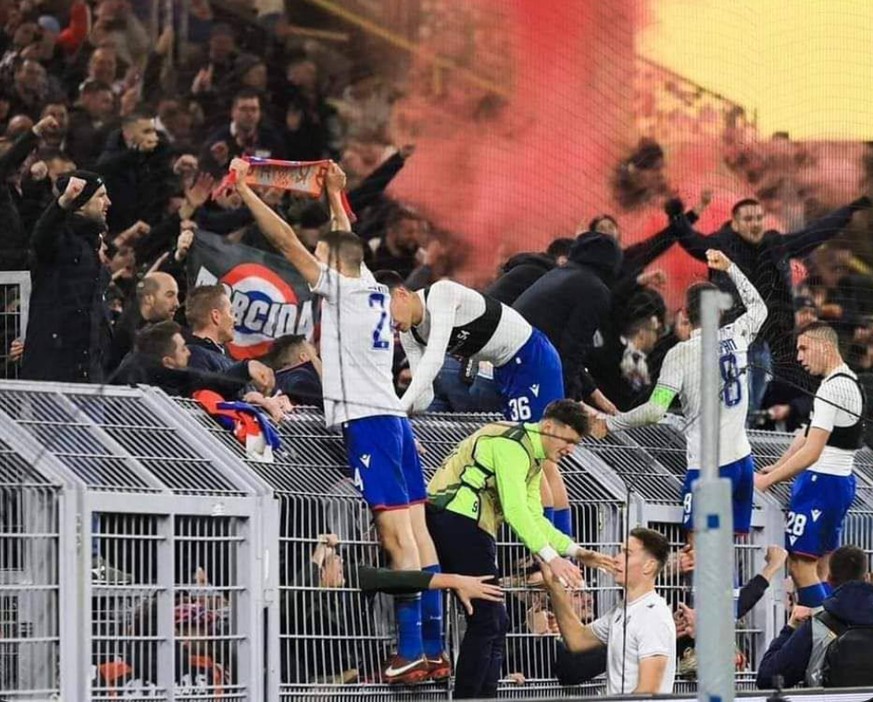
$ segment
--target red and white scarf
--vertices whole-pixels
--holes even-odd
[[[250,156],[243,157],[251,166],[244,180],[248,185],[269,188],[276,188],[312,198],[320,198],[324,191],[325,179],[331,163],[329,160],[307,161],[288,161]],[[228,191],[236,182],[236,173],[228,172],[214,191],[216,195]],[[351,222],[357,221],[344,191],[341,197],[345,211]]]

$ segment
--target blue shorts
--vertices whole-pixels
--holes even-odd
[[[816,558],[831,552],[839,546],[845,516],[855,497],[856,479],[854,475],[840,476],[818,473],[807,470],[800,474],[793,483],[790,503],[786,521],[785,548],[792,554],[804,555]]]
[[[394,416],[375,416],[353,420],[342,425],[350,476],[372,511],[399,509],[427,501],[427,496],[420,458],[416,448],[411,425],[407,418]]]
[[[730,479],[732,484],[732,507],[734,532],[744,534],[750,532],[754,495],[754,462],[751,454],[743,458],[720,467],[719,472],[720,477]],[[699,479],[700,473],[699,469],[688,469],[682,489],[683,519],[683,525],[686,530],[693,530],[693,485]]]
[[[504,401],[504,414],[507,419],[514,421],[540,421],[547,405],[555,400],[564,398],[563,372],[560,356],[547,337],[537,329],[533,329],[531,336],[510,361],[503,365],[494,369],[494,379],[498,386]]]

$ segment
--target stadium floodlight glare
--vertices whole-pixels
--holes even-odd
[[[698,701],[732,702],[734,698],[734,655],[735,627],[733,593],[733,528],[730,479],[718,478],[719,438],[719,416],[721,404],[721,386],[718,333],[720,313],[731,306],[731,296],[716,290],[707,290],[701,294],[701,397],[701,477],[694,487],[696,566],[694,576],[694,598],[697,615],[696,653],[698,662]]]

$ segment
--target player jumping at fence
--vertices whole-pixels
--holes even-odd
[[[410,365],[412,380],[400,401],[408,412],[425,411],[434,399],[433,385],[447,355],[491,363],[494,368],[494,378],[504,402],[503,415],[510,421],[539,421],[546,406],[555,400],[564,398],[563,371],[559,354],[545,334],[531,326],[517,311],[483,294],[452,281],[442,280],[416,293],[405,287],[403,279],[394,271],[378,271],[375,277],[391,290],[391,315]],[[552,522],[567,535],[572,533],[571,514],[565,486],[557,466],[549,461],[544,467],[545,483],[553,503]]]
[[[768,490],[772,485],[794,478],[786,526],[785,546],[789,553],[789,570],[795,585],[798,604],[818,608],[830,593],[827,583],[829,554],[839,546],[845,516],[854,499],[856,478],[853,474],[854,458],[863,441],[865,397],[856,375],[841,358],[837,333],[827,324],[815,322],[802,329],[796,341],[798,361],[811,375],[824,377],[814,398],[813,413],[809,423],[774,465],[765,467],[754,479],[757,489]]]
[[[718,459],[720,477],[730,478],[732,485],[733,523],[735,533],[744,534],[749,533],[754,497],[754,463],[745,425],[749,401],[746,373],[748,349],[767,317],[767,307],[759,293],[738,267],[719,251],[710,249],[706,252],[708,265],[711,269],[726,272],[736,287],[746,311],[732,323],[719,327],[719,365],[721,373],[719,454]],[[657,384],[649,400],[643,405],[630,411],[606,417],[607,429],[614,431],[656,423],[664,417],[675,397],[679,396],[685,421],[688,468],[683,486],[683,524],[691,541],[693,526],[693,486],[700,474],[701,432],[700,422],[702,398],[700,385],[702,356],[700,322],[701,294],[707,290],[719,290],[713,283],[703,282],[691,285],[686,292],[686,311],[693,329],[691,338],[674,346],[665,357]]]
[[[393,338],[389,316],[390,290],[376,282],[363,264],[363,244],[351,230],[341,199],[346,175],[333,163],[325,179],[336,229],[321,239],[313,256],[299,239],[291,226],[263,202],[244,180],[250,164],[234,158],[229,169],[236,174],[236,188],[267,239],[297,269],[316,294],[322,295],[321,346],[325,419],[327,426],[342,426],[351,476],[373,513],[380,541],[389,556],[392,569],[440,571],[425,519],[424,506],[427,497],[421,466],[409,420],[395,393],[392,380]],[[423,594],[395,596],[395,614],[398,633],[397,653],[382,672],[382,680],[391,683],[411,683],[448,677],[451,665],[443,652],[441,600],[438,590]]]
[[[504,520],[530,552],[547,561],[556,576],[569,586],[578,587],[581,583],[580,569],[569,559],[575,559],[589,567],[612,569],[613,559],[582,547],[557,529],[545,518],[540,496],[541,464],[547,458],[555,462],[573,451],[579,440],[589,432],[586,411],[575,401],[563,399],[554,401],[544,409],[543,417],[538,423],[490,423],[460,443],[436,472],[428,486],[427,522],[443,566],[448,571],[466,575],[497,574],[496,537]],[[504,652],[508,618],[504,603],[482,601],[467,618],[467,626],[455,672],[454,698],[496,698]]]

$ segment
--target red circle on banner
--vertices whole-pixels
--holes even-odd
[[[263,265],[251,263],[236,265],[224,275],[219,282],[243,293],[247,292],[251,282],[260,282],[260,285],[251,285],[272,302],[280,304],[292,304],[297,305],[298,299],[295,289],[273,271]],[[269,338],[255,343],[243,344],[238,342],[239,335],[233,341],[226,343],[232,357],[240,360],[258,357],[269,351],[272,342]]]

